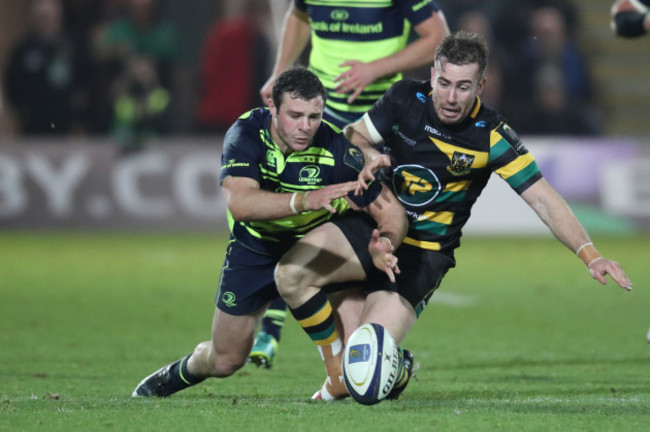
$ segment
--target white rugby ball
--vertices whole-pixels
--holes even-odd
[[[390,393],[396,380],[399,364],[399,358],[398,347],[390,334],[383,326],[373,323],[361,325],[351,336],[345,348],[343,360],[343,372],[345,384],[352,398],[363,405],[372,405],[381,401]]]

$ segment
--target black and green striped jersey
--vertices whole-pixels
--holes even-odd
[[[258,182],[261,189],[276,192],[299,192],[317,189],[328,185],[356,180],[364,162],[361,150],[347,141],[343,135],[322,122],[311,143],[305,150],[284,155],[272,139],[269,127],[272,116],[267,108],[257,108],[241,116],[226,133],[221,161],[221,182],[228,176],[252,178]],[[333,216],[326,208],[279,219],[266,221],[234,221],[228,211],[229,223],[233,236],[246,247],[259,253],[275,254],[285,250],[309,230],[330,220]],[[382,185],[376,182],[367,192],[359,196],[349,195],[350,199],[361,208],[365,207],[378,197]],[[332,203],[340,215],[350,207],[343,197]]]
[[[335,92],[337,84],[332,80],[349,68],[339,66],[348,59],[369,62],[400,52],[407,45],[410,29],[431,17],[432,13],[439,10],[437,4],[431,0],[294,0],[295,8],[309,14],[311,33],[311,46],[309,66],[319,77],[327,90],[326,112],[328,120],[339,126],[347,124],[357,119],[370,108],[393,83],[401,79],[401,74],[382,77],[367,87],[351,105],[346,102],[349,95]]]
[[[471,208],[486,185],[492,171],[503,178],[519,194],[542,177],[533,157],[522,144],[515,132],[497,112],[483,105],[478,97],[469,116],[460,124],[449,126],[439,121],[433,106],[430,81],[403,80],[391,87],[367,114],[366,123],[375,141],[382,139],[394,163],[390,181],[394,192],[405,207],[409,220],[409,231],[403,243],[449,254],[460,244],[461,230],[470,216]]]

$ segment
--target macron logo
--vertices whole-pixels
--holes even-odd
[[[442,137],[449,140],[451,139],[450,137],[440,132],[440,131],[433,127],[428,125],[425,125],[424,130],[425,128],[425,131],[431,134]]]

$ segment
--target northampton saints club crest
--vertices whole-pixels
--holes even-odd
[[[475,158],[474,156],[455,151],[454,151],[451,162],[451,165],[446,169],[454,175],[463,175],[469,173],[472,164]]]

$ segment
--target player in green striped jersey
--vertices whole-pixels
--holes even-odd
[[[346,129],[346,136],[364,151],[367,162],[359,180],[374,179],[374,172],[381,167],[393,169],[389,183],[404,206],[409,220],[409,230],[401,246],[395,253],[400,262],[401,274],[396,275],[397,290],[411,305],[409,312],[388,329],[398,343],[406,335],[448,270],[455,265],[453,250],[460,245],[461,229],[469,218],[471,209],[493,172],[506,181],[536,213],[558,239],[582,259],[593,278],[604,284],[608,275],[624,289],[630,290],[632,284],[618,263],[602,257],[595,248],[586,232],[563,199],[544,179],[535,162],[514,131],[498,113],[482,104],[479,96],[484,85],[488,51],[487,43],[481,35],[461,31],[445,38],[438,47],[430,81],[405,80],[393,85],[361,120]],[[382,144],[389,154],[379,153],[373,146]]]
[[[437,43],[450,32],[444,16],[434,0],[365,0],[351,1],[294,0],[285,16],[284,25],[273,73],[261,91],[262,100],[268,101],[274,79],[281,73],[296,62],[311,40],[309,67],[319,76],[329,94],[323,118],[340,128],[358,119],[395,82],[401,79],[401,72],[431,64]],[[419,37],[408,45],[408,40],[411,27]]]

